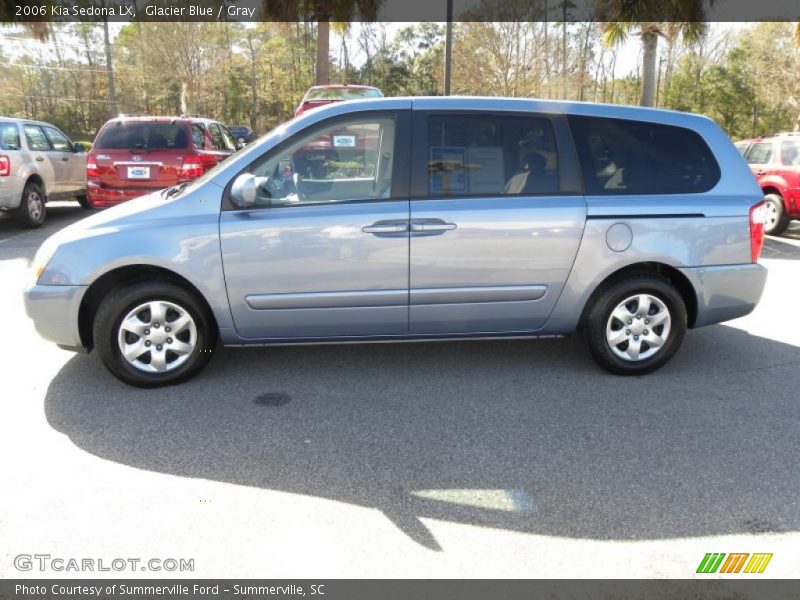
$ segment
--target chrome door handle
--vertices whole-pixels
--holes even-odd
[[[440,222],[419,222],[411,224],[411,232],[442,232],[456,229],[457,227],[456,223]]]
[[[361,227],[364,233],[376,234],[405,233],[408,229],[408,224],[404,222],[398,223],[384,223],[378,222],[371,225]]]
[[[44,161],[44,157],[40,156],[37,156],[36,158],[35,156],[35,160],[40,162]]]
[[[62,156],[62,161],[66,162],[69,161],[69,157],[65,157],[67,156],[63,157]]]

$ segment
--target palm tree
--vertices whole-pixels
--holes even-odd
[[[693,43],[702,37],[706,30],[706,25],[703,21],[703,0],[664,0],[655,13],[652,2],[648,0],[598,0],[598,15],[602,17],[601,27],[604,43],[610,47],[622,43],[632,32],[641,38],[643,51],[643,62],[640,98],[640,106],[654,106],[656,86],[656,63],[658,39],[662,37],[673,40],[680,38],[689,43]],[[648,21],[644,19],[656,17],[666,18],[662,21]]]
[[[298,0],[294,3],[283,0],[262,0],[263,4],[265,17],[286,21],[295,21],[310,19],[317,22],[316,83],[320,85],[329,83],[329,61],[330,31],[331,21],[343,23],[351,21],[356,17],[363,21],[373,21],[377,18],[378,9],[383,0]]]

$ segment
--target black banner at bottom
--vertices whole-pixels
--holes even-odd
[[[138,580],[80,579],[0,580],[0,599],[115,600],[121,599],[156,600],[178,599],[193,600],[224,600],[245,599],[296,600],[300,598],[319,600],[530,600],[534,598],[597,599],[702,599],[759,598],[800,600],[800,581],[727,578],[723,579],[665,580],[338,580],[284,580],[228,579],[208,580],[142,579]]]

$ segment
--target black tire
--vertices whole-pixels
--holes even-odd
[[[786,230],[790,222],[790,220],[786,214],[785,208],[781,196],[777,194],[767,194],[764,198],[767,208],[768,219],[765,228],[765,233],[769,235],[780,235]]]
[[[88,196],[84,193],[77,196],[76,195],[76,199],[82,208],[88,210],[94,210],[88,200]]]
[[[20,225],[27,228],[38,228],[44,223],[46,216],[46,198],[42,186],[37,183],[28,181],[25,185],[19,207],[15,210],[15,216]]]
[[[687,326],[687,313],[685,304],[681,296],[671,283],[659,276],[645,274],[630,277],[612,285],[600,293],[593,301],[586,316],[585,333],[591,354],[598,364],[611,373],[619,375],[643,375],[654,371],[668,362],[679,348],[684,338]],[[636,360],[629,358],[622,358],[616,354],[606,336],[607,326],[614,330],[609,324],[614,310],[627,299],[640,294],[645,294],[659,300],[668,310],[670,326],[664,343],[651,356]],[[645,327],[644,323],[648,322],[645,315],[640,321],[635,315],[631,318],[632,328]],[[631,342],[623,342],[614,347],[620,352],[625,352]],[[650,348],[643,339],[640,343],[645,355]],[[622,324],[627,333],[628,324],[615,320],[614,325]],[[663,334],[664,326],[656,325],[659,334]],[[637,306],[635,302],[627,306]],[[650,310],[656,312],[658,306]],[[633,312],[638,313],[638,306]]]
[[[113,291],[102,301],[95,316],[93,332],[95,346],[104,364],[113,375],[124,382],[137,387],[150,388],[176,384],[192,378],[202,370],[210,359],[217,341],[216,325],[204,304],[192,293],[170,282],[157,280],[137,283]],[[122,354],[118,341],[119,329],[123,319],[138,306],[151,301],[164,301],[178,306],[187,312],[193,319],[196,331],[196,344],[183,363],[173,369],[162,372],[145,372],[128,362]]]

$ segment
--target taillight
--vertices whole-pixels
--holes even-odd
[[[98,178],[100,175],[94,156],[90,155],[87,159],[86,166],[86,174],[87,178]]]
[[[179,174],[179,180],[192,180],[201,176],[209,169],[217,164],[216,156],[209,154],[193,154],[185,157]]]
[[[752,207],[749,212],[750,228],[751,258],[751,262],[757,262],[763,248],[765,237],[765,228],[767,216],[767,211],[765,202],[761,201]]]
[[[0,176],[10,176],[10,158],[7,156],[0,155]]]

